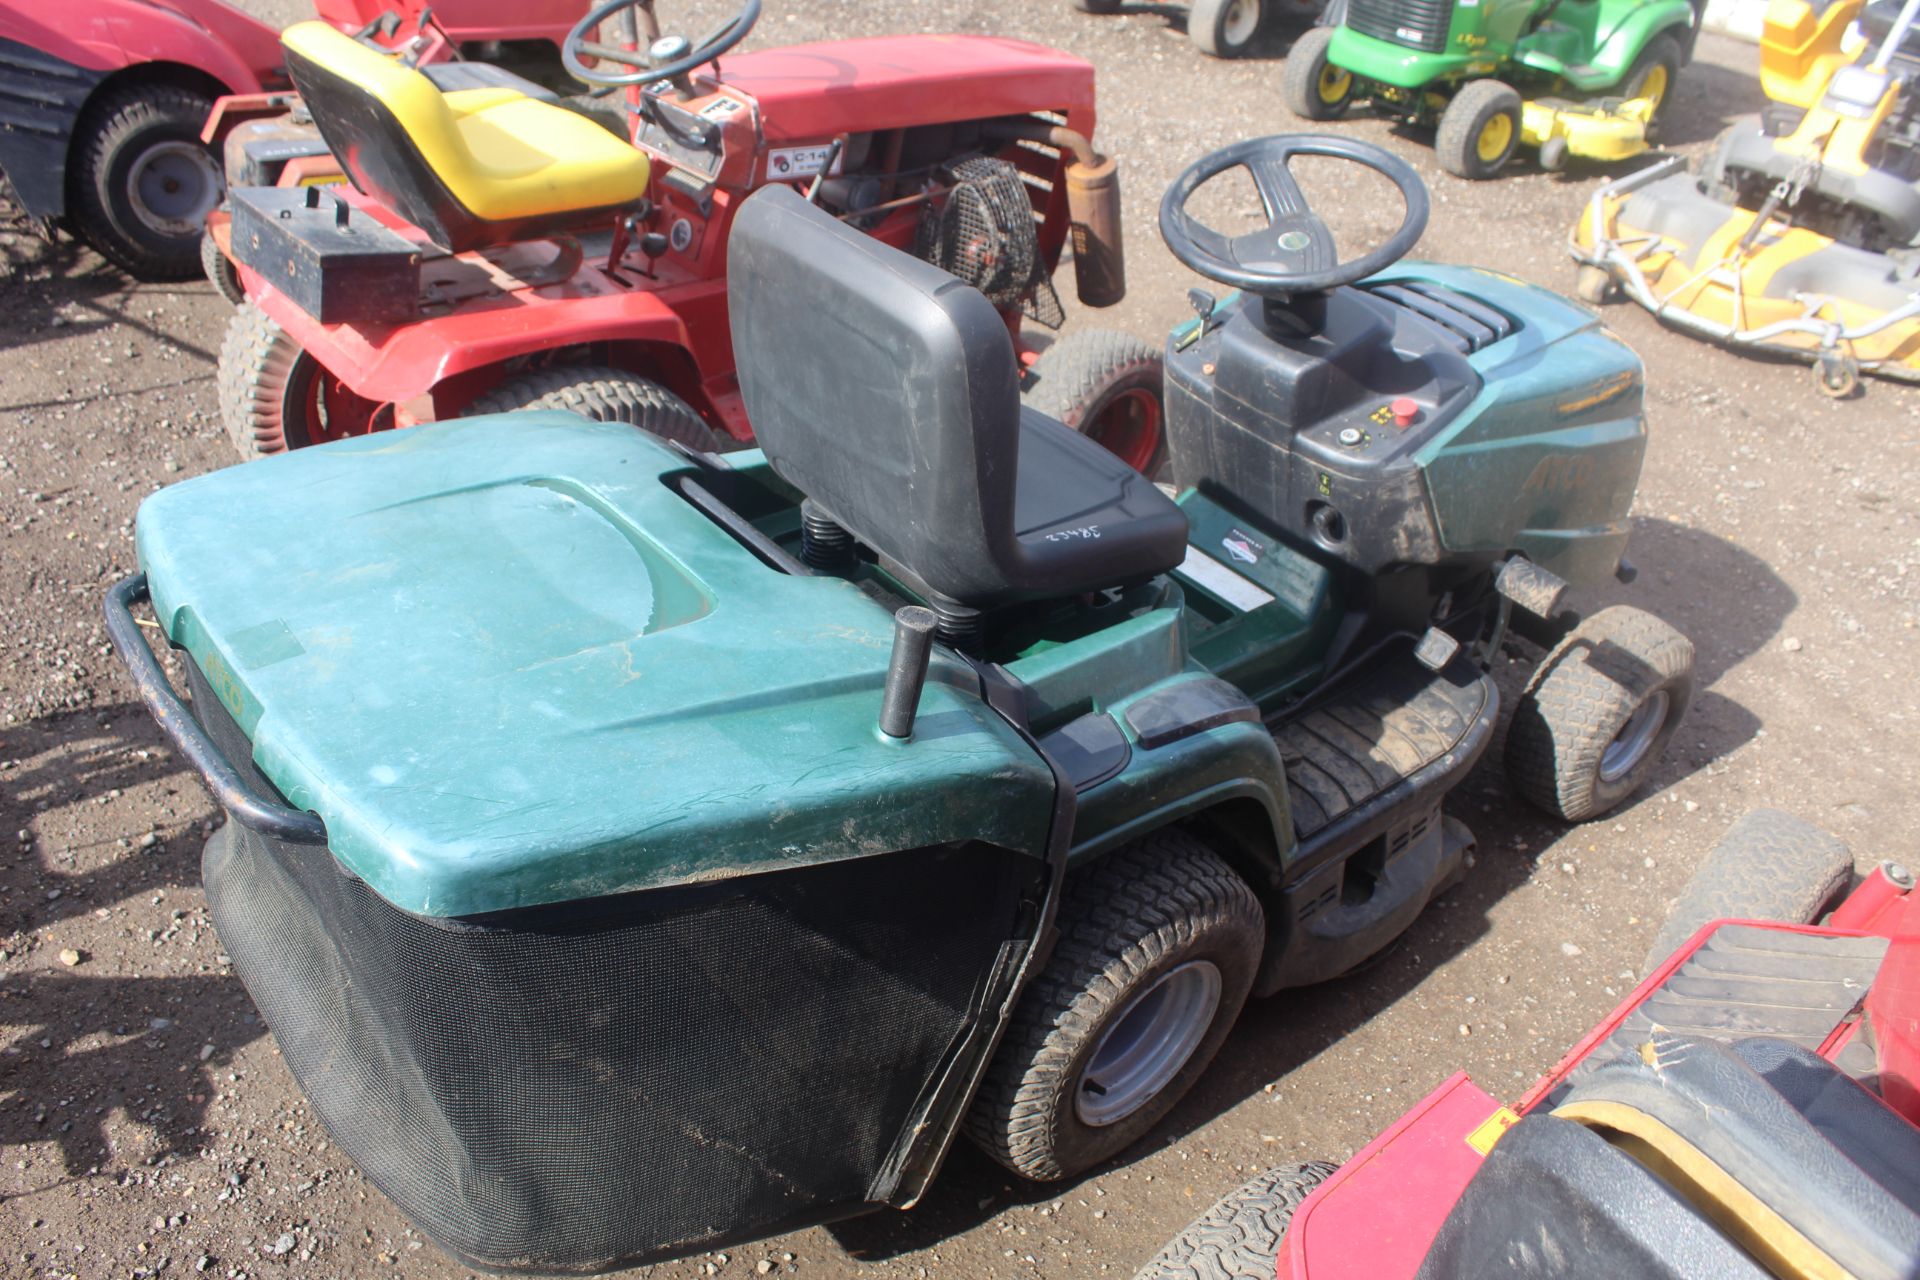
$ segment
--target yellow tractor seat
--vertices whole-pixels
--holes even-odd
[[[453,252],[576,228],[603,220],[642,197],[650,171],[644,154],[587,117],[506,86],[441,92],[426,75],[318,21],[296,23],[282,34],[289,74],[321,134],[351,182],[426,232],[434,243]]]

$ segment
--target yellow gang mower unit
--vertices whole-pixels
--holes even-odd
[[[1695,174],[1671,158],[1597,190],[1574,232],[1571,254],[1582,265],[1576,292],[1596,304],[1618,290],[1663,320],[1712,340],[1786,353],[1815,362],[1822,389],[1838,397],[1852,394],[1861,371],[1920,382],[1920,92],[1920,0],[1840,0],[1820,9],[1806,0],[1772,0],[1762,46],[1762,83],[1771,100],[1764,114],[1732,125]]]

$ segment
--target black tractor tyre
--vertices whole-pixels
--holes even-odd
[[[1476,181],[1494,178],[1506,165],[1519,145],[1522,119],[1522,99],[1515,89],[1501,81],[1484,79],[1466,83],[1454,96],[1441,115],[1434,144],[1437,161],[1444,170],[1458,177]]]
[[[1253,43],[1266,16],[1266,0],[1193,0],[1189,7],[1188,30],[1191,41],[1205,54],[1222,59],[1243,57]]]
[[[1842,839],[1793,815],[1776,810],[1760,809],[1747,813],[1731,827],[1696,870],[1650,946],[1639,972],[1649,974],[1706,924],[1718,919],[1742,919],[1812,925],[1852,886],[1853,856]]]
[[[1273,1272],[1277,1255],[1292,1218],[1306,1198],[1339,1168],[1332,1163],[1317,1161],[1269,1169],[1217,1201],[1206,1213],[1196,1219],[1137,1272],[1133,1280],[1257,1280]]]
[[[1664,85],[1646,130],[1648,142],[1656,140],[1662,123],[1674,98],[1684,53],[1672,34],[1661,33],[1647,43],[1621,82],[1620,96],[1629,99],[1640,97],[1646,84],[1657,68],[1664,73]]]
[[[566,410],[599,422],[622,422],[700,452],[718,452],[726,445],[686,402],[656,382],[626,370],[595,366],[559,366],[521,374],[476,398],[459,416],[466,417],[527,410]]]
[[[1352,73],[1329,62],[1328,49],[1334,34],[1333,27],[1315,26],[1303,33],[1289,50],[1282,76],[1282,99],[1293,114],[1304,119],[1323,122],[1337,119],[1346,113],[1353,100],[1355,79]]]
[[[1611,606],[1583,620],[1541,661],[1518,699],[1507,739],[1506,764],[1516,789],[1536,806],[1569,822],[1583,822],[1605,814],[1630,796],[1648,779],[1685,712],[1692,696],[1694,647],[1688,638],[1656,616],[1628,606]]]
[[[77,233],[103,256],[139,279],[184,280],[201,273],[200,243],[206,214],[218,203],[222,184],[218,159],[198,138],[213,101],[201,93],[174,85],[135,82],[111,89],[87,108],[76,128],[68,173],[70,218]],[[182,179],[205,186],[199,195],[190,190],[163,192],[179,201],[153,209],[135,190],[144,164],[167,163],[168,173],[154,179],[163,185]]]
[[[1168,457],[1163,398],[1164,358],[1162,349],[1131,335],[1108,330],[1084,329],[1068,334],[1043,353],[1030,369],[1022,402],[1095,440],[1150,478],[1156,475]]]
[[[200,246],[200,257],[203,274],[223,298],[236,307],[245,302],[246,298],[236,267],[221,250],[218,244],[210,233],[202,232]]]
[[[312,374],[313,358],[258,306],[242,298],[230,320],[220,350],[216,381],[222,421],[243,460],[278,453],[309,444],[301,414],[295,413],[294,402],[301,399],[301,383]]]
[[[1246,1000],[1261,959],[1265,935],[1264,912],[1250,888],[1221,858],[1188,833],[1167,829],[1116,850],[1068,877],[1056,922],[1060,937],[1046,964],[1024,992],[966,1119],[966,1133],[992,1157],[1020,1176],[1043,1182],[1073,1176],[1118,1154],[1154,1127],[1190,1089],[1219,1050]],[[1146,1054],[1159,1063],[1127,1081],[1119,1074],[1098,1078],[1089,1072],[1105,1049],[1120,1055],[1128,1042],[1148,1046],[1158,1039],[1165,1052]],[[1212,1008],[1182,995],[1204,987],[1209,968],[1217,983]],[[1086,1114],[1103,1105],[1111,1111],[1091,1124]]]

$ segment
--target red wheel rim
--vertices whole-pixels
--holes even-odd
[[[1161,441],[1161,410],[1158,397],[1146,388],[1131,388],[1120,393],[1100,408],[1083,427],[1082,432],[1135,469],[1145,473],[1158,454]]]
[[[307,367],[289,389],[287,400],[288,417],[283,426],[284,445],[291,449],[369,433],[374,429],[373,419],[380,405],[351,391],[340,380],[303,353],[299,362]]]

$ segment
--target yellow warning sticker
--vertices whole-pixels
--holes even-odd
[[[1520,1117],[1509,1108],[1502,1106],[1466,1137],[1467,1144],[1483,1156],[1488,1154],[1508,1129],[1518,1122]]]

